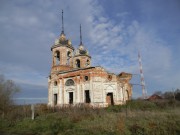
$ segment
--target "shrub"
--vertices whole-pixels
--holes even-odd
[[[12,98],[16,92],[17,93],[20,90],[18,86],[11,80],[6,80],[3,75],[0,75],[0,114],[3,118],[4,116],[4,115],[8,113],[8,112],[11,108],[13,104],[13,102]]]
[[[156,104],[152,102],[144,100],[131,100],[133,101],[129,101],[127,104],[127,106],[131,109],[140,110],[144,110],[142,111],[147,110],[153,110],[157,108]]]

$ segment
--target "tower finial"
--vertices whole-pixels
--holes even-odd
[[[63,16],[63,9],[62,11],[62,34],[64,34],[64,29]]]
[[[80,45],[82,45],[82,38],[81,27],[81,23],[80,25]]]

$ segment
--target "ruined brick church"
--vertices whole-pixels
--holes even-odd
[[[81,27],[80,25],[80,43],[77,49],[74,48],[70,40],[66,38],[64,31],[63,20],[63,11],[62,13],[62,31],[59,38],[55,40],[55,43],[51,46],[52,56],[52,65],[50,74],[48,80],[48,106],[61,106],[70,105],[87,104],[91,106],[98,107],[106,107],[110,105],[117,105],[126,103],[127,100],[131,99],[132,93],[132,87],[129,82],[133,76],[131,74],[123,72],[117,75],[113,73],[106,71],[103,67],[99,66],[91,66],[91,57],[82,42]]]

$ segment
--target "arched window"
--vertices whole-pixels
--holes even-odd
[[[70,63],[71,53],[69,50],[67,53],[67,65],[71,64]]]
[[[125,99],[128,100],[129,100],[129,93],[127,89],[125,92]]]
[[[57,81],[54,81],[54,86],[57,86]]]
[[[67,80],[65,84],[66,86],[70,86],[74,85],[74,81],[72,79],[68,79],[70,80]]]
[[[61,52],[57,51],[55,52],[56,64],[57,65],[61,64],[60,63],[60,53]]]
[[[108,75],[108,80],[111,81],[112,79],[112,75]]]
[[[76,61],[76,67],[79,68],[80,68],[80,60],[78,58]]]
[[[90,61],[88,59],[86,62],[86,63],[87,68],[90,64]]]

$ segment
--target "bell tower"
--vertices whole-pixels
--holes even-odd
[[[81,24],[80,26],[80,42],[79,47],[76,51],[75,55],[73,59],[73,68],[86,68],[91,66],[91,57],[88,52],[85,48],[82,42],[82,37],[81,28]]]
[[[72,56],[73,58],[74,47],[72,45],[70,40],[66,38],[64,31],[63,13],[63,9],[62,12],[62,30],[59,38],[55,40],[55,42],[51,48],[52,54],[52,66],[51,73],[62,71],[64,71],[71,70],[73,67],[73,60]]]

